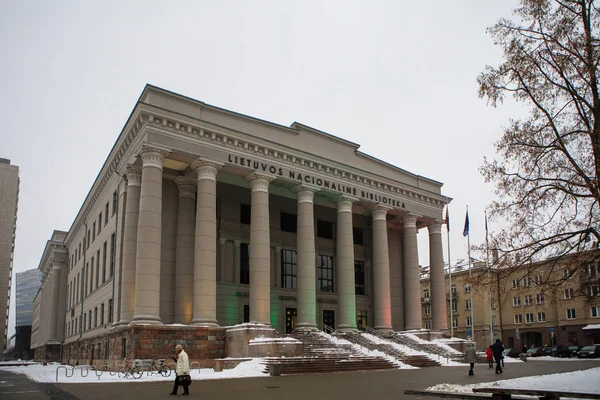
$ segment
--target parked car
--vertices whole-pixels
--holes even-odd
[[[542,349],[542,356],[552,356],[552,347],[548,346],[544,346]]]
[[[541,347],[535,347],[527,350],[526,356],[529,357],[538,357],[542,356],[542,352],[543,348]]]
[[[600,345],[593,345],[591,346],[586,346],[580,349],[577,356],[579,358],[600,358]]]
[[[571,355],[570,351],[567,346],[561,345],[556,345],[551,348],[551,354],[553,357],[566,358],[571,357]]]
[[[568,348],[570,352],[570,356],[573,357],[577,357],[577,355],[579,351],[582,347],[583,346],[571,345],[573,346],[569,346]]]
[[[506,348],[505,347],[504,354],[505,357],[518,358],[520,353],[518,349],[512,348]]]

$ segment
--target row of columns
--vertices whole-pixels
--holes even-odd
[[[167,150],[145,146],[141,151],[142,167],[129,167],[125,173],[127,180],[127,196],[124,223],[121,309],[121,318],[118,324],[160,324],[160,265],[162,202],[162,169]],[[175,181],[179,192],[177,226],[175,300],[175,322],[200,326],[218,326],[216,314],[217,231],[216,226],[216,179],[220,164],[200,159],[190,166],[197,172],[197,180],[179,176]],[[271,252],[269,224],[269,186],[274,177],[252,172],[247,178],[251,185],[250,265],[250,321],[270,325]],[[294,191],[297,197],[297,330],[317,330],[316,301],[314,218],[314,196],[318,189],[300,184]],[[337,229],[336,256],[338,280],[338,330],[356,330],[356,318],[352,210],[353,198],[340,197],[337,202]],[[377,206],[371,209],[373,236],[373,281],[374,327],[379,330],[392,330],[387,225],[387,207]],[[408,214],[404,218],[404,297],[406,329],[421,329],[421,296],[416,233],[416,217]],[[447,329],[441,235],[441,224],[436,222],[429,227],[430,245],[433,329]],[[239,242],[235,241],[234,274],[239,277]]]

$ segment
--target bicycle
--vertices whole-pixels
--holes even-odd
[[[169,366],[164,364],[165,359],[160,359],[160,364],[156,363],[154,359],[152,362],[149,366],[148,369],[148,373],[151,374],[158,373],[162,375],[163,377],[167,377],[171,375],[172,370]]]
[[[124,359],[125,361],[125,365],[118,370],[118,377],[121,378],[126,378],[130,376],[131,376],[135,379],[139,379],[142,376],[143,372],[141,368],[134,363],[132,366],[127,360],[128,359]]]

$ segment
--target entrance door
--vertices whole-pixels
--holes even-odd
[[[326,325],[334,329],[335,329],[335,322],[334,311],[332,310],[323,310],[323,325]]]
[[[295,308],[286,308],[286,333],[290,333],[295,329],[296,323],[297,313],[297,309]]]

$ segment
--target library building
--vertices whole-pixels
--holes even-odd
[[[271,337],[328,329],[347,333],[366,328],[386,332],[422,329],[421,298],[417,233],[429,235],[431,331],[448,331],[448,320],[442,248],[443,208],[452,200],[441,193],[442,183],[412,173],[361,152],[357,144],[296,122],[287,127],[223,109],[147,84],[134,107],[68,232],[54,231],[46,245],[38,267],[42,274],[42,285],[34,301],[31,347],[37,359],[60,360],[72,364],[113,363],[124,358],[165,358],[182,342],[191,358],[210,366],[213,359],[233,354],[237,342],[253,337],[252,329]]]

